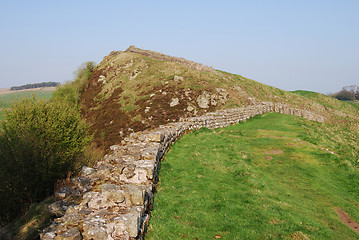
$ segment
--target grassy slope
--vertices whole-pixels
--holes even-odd
[[[338,207],[351,215],[359,223],[359,174],[356,168],[352,167],[353,158],[349,153],[333,154],[328,151],[337,151],[342,146],[332,142],[331,138],[316,139],[315,134],[322,128],[331,128],[327,125],[315,124],[288,115],[268,114],[261,118],[252,120],[245,123],[213,131],[201,130],[184,136],[175,144],[162,162],[159,185],[151,220],[147,239],[212,239],[217,235],[223,239],[308,239],[337,239],[359,239],[358,235],[341,223],[334,209]],[[342,138],[342,133],[336,133]],[[333,145],[331,149],[325,150]]]
[[[341,111],[345,113],[350,114],[358,113],[356,108],[344,101],[340,101],[332,97],[318,93],[310,91],[297,90],[292,92],[293,93],[298,95],[304,97],[304,99],[311,100],[318,104],[319,104],[326,108],[326,110],[336,110]]]

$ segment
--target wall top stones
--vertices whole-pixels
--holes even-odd
[[[326,121],[324,117],[308,111],[290,107],[289,105],[266,102],[242,108],[230,109],[208,113],[204,116],[181,119],[181,121],[160,126],[155,129],[134,133],[124,139],[120,145],[110,146],[111,153],[106,155],[92,167],[83,167],[80,175],[71,179],[71,185],[63,188],[54,194],[56,201],[49,206],[49,211],[55,219],[51,225],[40,234],[40,238],[44,240],[55,239],[78,240],[85,239],[113,240],[120,239],[142,239],[146,230],[152,206],[155,186],[158,180],[158,172],[160,161],[173,143],[183,134],[191,130],[206,127],[211,129],[223,127],[243,121],[251,117],[268,112],[276,112],[298,116],[320,122]]]

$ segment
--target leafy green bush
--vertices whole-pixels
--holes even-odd
[[[78,70],[74,72],[75,78],[75,80],[59,86],[53,94],[53,99],[60,100],[64,100],[68,102],[72,105],[78,105],[79,99],[84,88],[84,87],[88,82],[92,75],[92,71],[96,63],[92,62],[85,62],[80,66]]]
[[[24,99],[14,103],[10,109],[5,112],[5,121],[2,121],[2,127],[0,135],[0,179],[1,183],[0,188],[0,220],[4,221],[9,220],[15,217],[28,207],[28,205],[32,202],[41,200],[53,192],[54,185],[57,180],[65,177],[67,172],[71,171],[75,171],[87,145],[91,140],[88,136],[88,127],[82,119],[78,108],[71,105],[65,101],[50,101],[33,99]]]

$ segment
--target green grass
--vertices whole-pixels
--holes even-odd
[[[307,132],[316,127],[322,127],[291,116],[271,113],[245,123],[213,131],[207,129],[203,129],[184,136],[173,146],[162,162],[158,187],[148,233],[146,239],[214,239],[216,235],[222,239],[308,239],[359,239],[359,235],[341,223],[333,207],[339,207],[359,223],[359,172],[346,161],[347,156],[334,154],[325,149],[330,140],[321,140],[315,145],[311,142],[313,136]]]
[[[359,100],[354,100],[356,101],[348,101],[346,102],[350,104],[359,110]]]
[[[303,90],[295,90],[297,91],[292,91],[293,93],[303,96],[312,97],[316,97],[314,96],[320,95],[316,92]]]
[[[326,108],[323,114],[329,109],[333,110],[332,109],[341,111],[345,113],[358,116],[358,107],[354,106],[349,102],[345,101],[340,101],[333,97],[310,91],[299,90],[290,92],[303,97],[314,102],[310,103],[318,106],[314,106],[312,107],[315,107],[317,111],[322,111],[324,110],[319,107],[320,105]]]
[[[40,98],[50,99],[52,95],[53,91],[41,90],[32,90],[30,91],[16,91],[4,94],[0,94],[0,121],[3,117],[3,109],[5,109],[11,106],[12,103],[17,100],[24,98],[29,98],[33,96]]]

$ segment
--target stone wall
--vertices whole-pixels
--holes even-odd
[[[325,120],[322,116],[303,110],[292,108],[284,104],[276,104],[268,102],[241,108],[225,110],[209,113],[203,116],[183,119],[179,122],[162,125],[155,129],[134,133],[124,139],[120,145],[111,146],[111,153],[107,155],[92,168],[83,166],[80,176],[71,179],[72,183],[55,193],[56,202],[49,206],[50,213],[56,217],[51,225],[41,233],[41,239],[65,239],[69,240],[86,239],[105,239],[109,240],[124,239],[142,239],[148,223],[158,176],[159,163],[171,145],[183,134],[194,129],[205,127],[212,129],[223,127],[243,121],[251,117],[268,112],[276,112],[301,116],[308,119],[321,122]]]

